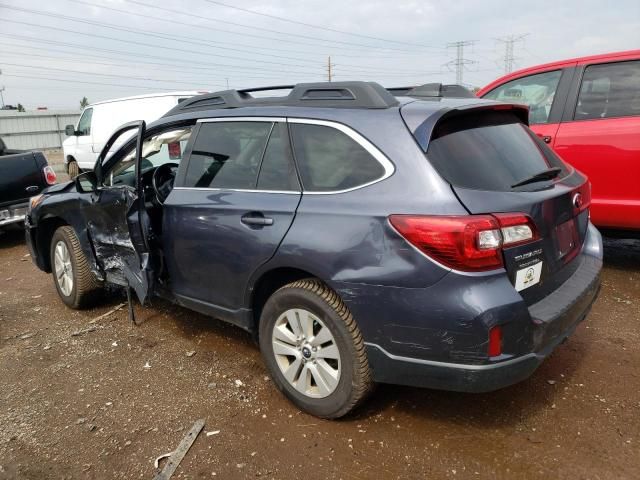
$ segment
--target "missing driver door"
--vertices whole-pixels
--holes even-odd
[[[93,242],[97,260],[109,282],[132,288],[140,301],[143,305],[150,296],[153,289],[153,264],[148,243],[150,221],[145,206],[143,185],[141,181],[141,148],[146,126],[144,121],[136,121],[124,125],[115,132],[104,147],[97,165],[98,189],[94,192],[91,205],[87,207],[85,212],[87,223]],[[131,184],[111,185],[108,180],[111,167],[116,163],[128,160],[132,162],[133,172]],[[122,151],[116,151],[112,157],[108,157],[111,148],[122,135],[130,136],[136,129],[135,153],[125,146]]]

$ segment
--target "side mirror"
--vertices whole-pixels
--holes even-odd
[[[79,193],[84,193],[97,192],[98,188],[98,183],[96,173],[93,171],[87,171],[77,176],[74,180],[76,188]]]
[[[66,125],[65,130],[65,134],[68,136],[74,136],[76,132],[75,133],[75,129],[74,125]]]

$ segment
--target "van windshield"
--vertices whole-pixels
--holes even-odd
[[[442,120],[435,128],[426,153],[428,159],[442,177],[455,186],[479,190],[506,191],[515,190],[512,186],[543,171],[554,167],[561,168],[557,178],[565,177],[568,172],[566,165],[513,114],[506,112],[479,112]]]

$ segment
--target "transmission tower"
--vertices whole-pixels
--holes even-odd
[[[456,84],[463,84],[463,73],[466,66],[475,63],[474,61],[464,58],[464,47],[473,45],[474,41],[460,41],[447,44],[447,48],[455,47],[456,51],[456,59],[444,64],[450,68],[453,66],[455,68],[456,78]]]
[[[506,37],[498,38],[497,41],[504,43],[505,47],[504,62],[504,69],[505,73],[509,73],[513,71],[514,64],[516,58],[514,54],[514,49],[515,43],[522,41],[529,34],[521,34],[519,35],[511,35]]]

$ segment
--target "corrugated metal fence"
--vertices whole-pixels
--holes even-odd
[[[27,150],[61,148],[63,142],[66,137],[64,131],[66,124],[76,124],[80,115],[80,111],[69,110],[59,111],[30,111],[24,112],[0,110],[0,136],[9,149]]]

